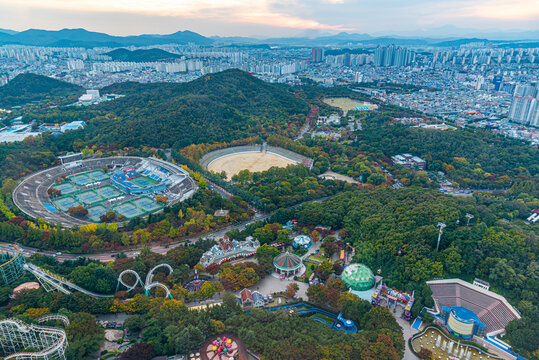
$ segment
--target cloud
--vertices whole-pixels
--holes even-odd
[[[75,0],[0,0],[0,21],[3,28],[49,28],[80,27],[117,34],[158,33],[172,32],[181,29],[189,29],[207,35],[264,35],[270,37],[292,35],[307,31],[334,32],[342,31],[375,33],[383,31],[395,34],[450,25],[461,27],[483,29],[537,29],[539,21],[539,1],[531,0],[386,0],[382,2],[378,0],[144,0],[93,0],[89,1]]]
[[[90,11],[95,12],[121,12],[152,16],[172,16],[185,19],[213,20],[260,25],[270,25],[274,27],[281,27],[295,29],[309,29],[343,31],[351,29],[338,25],[331,25],[323,22],[305,18],[277,11],[271,7],[271,0],[189,0],[155,0],[151,1],[143,0],[93,0],[90,9],[87,1],[73,0],[3,0],[7,3],[11,3],[20,7],[40,8],[82,12]]]

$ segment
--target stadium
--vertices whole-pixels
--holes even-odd
[[[490,291],[488,283],[476,279],[473,284],[467,282],[460,279],[443,279],[426,282],[432,290],[437,312],[437,317],[450,332],[462,338],[493,336],[504,333],[507,325],[510,321],[521,317],[517,310],[511,306],[503,296]]]
[[[302,164],[311,170],[314,160],[285,149],[268,145],[265,143],[260,145],[250,145],[231,147],[210,152],[204,155],[200,160],[200,165],[208,170],[219,173],[223,171],[226,173],[229,180],[242,170],[246,169],[252,172],[259,172],[267,170],[273,166],[280,167],[285,167],[291,164]]]
[[[72,159],[61,157],[62,165],[54,167],[32,174],[24,179],[13,191],[13,200],[17,207],[27,215],[34,218],[41,218],[50,223],[59,223],[66,227],[79,226],[100,221],[107,212],[114,211],[116,218],[120,220],[130,219],[159,211],[165,205],[155,200],[155,195],[166,196],[168,205],[187,199],[196,192],[197,186],[195,182],[184,169],[176,165],[154,158],[126,157],[115,157],[81,160],[75,154]],[[87,209],[87,215],[79,217],[71,216],[69,208],[81,208]]]

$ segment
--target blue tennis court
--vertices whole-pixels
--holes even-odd
[[[42,203],[43,206],[50,212],[55,213],[60,212],[50,203]]]

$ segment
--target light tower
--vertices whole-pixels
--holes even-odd
[[[441,222],[440,222],[436,225],[441,228],[440,229],[437,242],[437,251],[439,250],[439,246],[441,238],[441,236],[443,232],[443,230],[446,226],[446,224]]]
[[[474,218],[474,215],[473,215],[469,213],[468,213],[465,215],[467,219],[467,227],[469,224],[470,220]]]

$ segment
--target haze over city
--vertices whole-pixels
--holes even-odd
[[[148,1],[136,0],[122,0],[114,1],[98,0],[90,2],[78,0],[1,0],[0,5],[0,23],[2,27],[19,31],[34,28],[57,30],[63,28],[82,28],[118,35],[130,35],[148,33],[170,33],[180,30],[191,30],[207,36],[262,36],[266,37],[308,35],[346,31],[380,35],[447,36],[483,33],[517,32],[535,30],[539,21],[539,2],[532,0],[442,0],[438,1],[422,0],[405,1],[391,0],[382,2],[371,0],[358,1],[342,0],[298,0],[292,1],[270,0],[177,1],[169,0]]]

